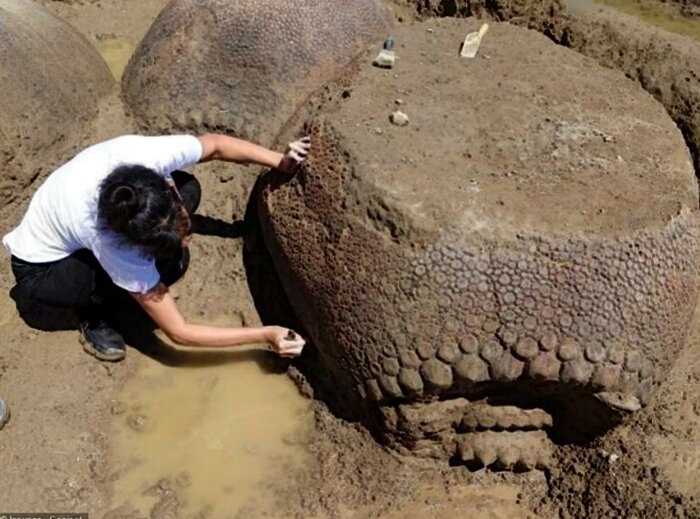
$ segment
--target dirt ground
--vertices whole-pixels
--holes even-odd
[[[517,474],[467,470],[400,458],[380,448],[363,428],[334,419],[321,403],[314,403],[314,426],[303,446],[311,456],[306,468],[282,474],[268,482],[277,499],[239,511],[236,517],[445,518],[467,513],[476,518],[659,517],[700,518],[700,337],[700,317],[698,313],[686,351],[651,404],[593,445],[561,447],[557,466],[552,471]],[[127,508],[115,508],[114,483],[117,477],[112,437],[119,392],[135,375],[145,358],[155,356],[152,348],[130,349],[126,361],[117,365],[100,364],[80,350],[76,332],[45,333],[31,330],[20,320],[7,293],[12,281],[7,261],[0,268],[0,330],[4,339],[0,351],[0,398],[6,399],[13,411],[12,420],[0,434],[0,512],[83,511],[94,517],[138,517]],[[183,312],[194,319],[214,315],[246,325],[260,322],[247,288],[242,259],[240,223],[257,170],[209,165],[197,169],[204,188],[202,231],[193,244],[194,265],[186,280],[176,290]],[[73,25],[106,54],[115,77],[119,77],[126,59],[167,0],[36,0]],[[134,124],[123,111],[116,89],[104,102],[92,136],[81,146],[135,130]],[[23,214],[24,204],[10,208],[11,218],[0,223],[0,234],[12,228]],[[165,505],[152,508],[151,518],[185,517]],[[395,11],[408,24],[414,13],[405,4]],[[175,490],[160,488],[163,503]]]

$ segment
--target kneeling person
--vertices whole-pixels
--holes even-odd
[[[3,243],[9,252],[16,285],[11,292],[21,314],[30,325],[46,329],[57,326],[44,324],[42,320],[54,310],[77,316],[85,350],[103,360],[115,361],[125,358],[124,338],[112,327],[110,305],[125,291],[138,303],[171,340],[180,345],[211,347],[225,347],[251,343],[268,343],[280,356],[291,357],[299,355],[304,345],[303,339],[286,328],[271,326],[256,328],[229,328],[192,324],[183,318],[167,288],[184,274],[189,262],[188,244],[191,223],[190,218],[198,206],[201,194],[200,185],[194,177],[180,170],[196,163],[217,160],[246,164],[251,163],[290,172],[305,158],[309,148],[308,137],[291,144],[285,155],[248,142],[223,135],[209,134],[198,137],[185,135],[153,137],[125,136],[89,147],[49,176],[36,192],[20,225],[3,238]]]

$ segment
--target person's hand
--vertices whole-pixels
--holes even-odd
[[[304,346],[306,342],[302,337],[295,332],[287,328],[275,326],[271,326],[266,329],[268,343],[272,351],[284,358],[293,358],[301,355]]]
[[[311,143],[310,137],[306,136],[289,144],[287,150],[280,163],[277,169],[287,173],[293,173],[300,164],[305,161],[308,155]]]

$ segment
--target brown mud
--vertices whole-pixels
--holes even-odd
[[[0,435],[0,508],[15,511],[85,511],[98,518],[234,517],[445,518],[468,514],[475,518],[586,517],[700,517],[700,388],[700,314],[694,317],[692,339],[650,405],[592,445],[559,449],[557,466],[550,471],[519,474],[469,470],[397,456],[379,447],[363,427],[334,418],[321,403],[313,402],[309,428],[277,437],[305,459],[291,467],[283,459],[263,474],[266,493],[258,498],[254,488],[235,511],[227,508],[226,496],[216,495],[199,507],[185,506],[191,487],[208,483],[203,479],[193,483],[186,471],[157,471],[148,482],[137,482],[138,492],[127,490],[129,469],[124,450],[136,453],[138,440],[120,444],[120,431],[148,430],[147,412],[140,419],[136,391],[156,393],[186,370],[189,377],[201,367],[201,385],[230,374],[226,365],[241,362],[256,365],[255,357],[238,353],[210,356],[176,355],[155,341],[130,350],[126,361],[116,365],[99,364],[80,350],[75,332],[46,333],[34,331],[21,322],[7,293],[12,281],[7,262],[0,268],[0,325],[4,343],[0,350],[0,396],[12,406],[13,418]],[[248,290],[242,258],[241,221],[258,170],[209,165],[197,169],[205,192],[200,229],[193,246],[193,267],[176,292],[184,313],[195,319],[252,325],[260,322]],[[105,56],[115,77],[119,77],[128,48],[135,47],[167,0],[112,0],[72,2],[37,0],[80,30]],[[636,57],[655,54],[655,49],[631,45],[641,22],[606,10],[606,24],[629,27],[628,35],[614,36],[608,31],[589,33],[591,26],[572,18],[536,18],[552,12],[537,10],[521,18],[556,39],[614,66],[645,83],[659,100],[678,91],[669,85],[677,74],[676,63],[654,62],[659,76],[637,75],[615,50],[621,45]],[[91,134],[46,167],[58,165],[79,147],[136,129],[115,92],[104,100]],[[664,103],[697,157],[693,120],[694,97],[674,94],[676,102]],[[21,218],[31,187],[12,206],[4,207],[0,233],[8,231]],[[263,356],[272,374],[261,373],[249,384],[265,389],[267,377],[283,377],[284,364]],[[697,51],[693,41],[664,35],[692,66]],[[281,402],[295,402],[292,387],[280,378],[274,384],[286,393]],[[407,23],[417,15],[405,1],[395,12]],[[174,403],[183,399],[195,405],[202,392],[191,395],[171,394]],[[241,474],[241,468],[231,461],[231,481]],[[155,372],[155,387],[138,386]],[[227,420],[219,421],[222,433],[235,426]],[[227,479],[226,471],[214,475]]]
[[[610,6],[629,14],[637,16],[646,22],[676,33],[683,34],[698,39],[697,19],[700,15],[700,4],[695,0],[671,0],[667,2],[659,2],[648,0],[594,0],[598,3]]]

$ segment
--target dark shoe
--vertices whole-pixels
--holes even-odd
[[[125,358],[126,354],[126,347],[123,337],[103,320],[82,322],[80,327],[81,335],[81,341],[84,350],[99,359],[106,361],[119,361]]]
[[[10,412],[9,408],[5,402],[0,398],[0,430],[6,425],[10,418]]]

